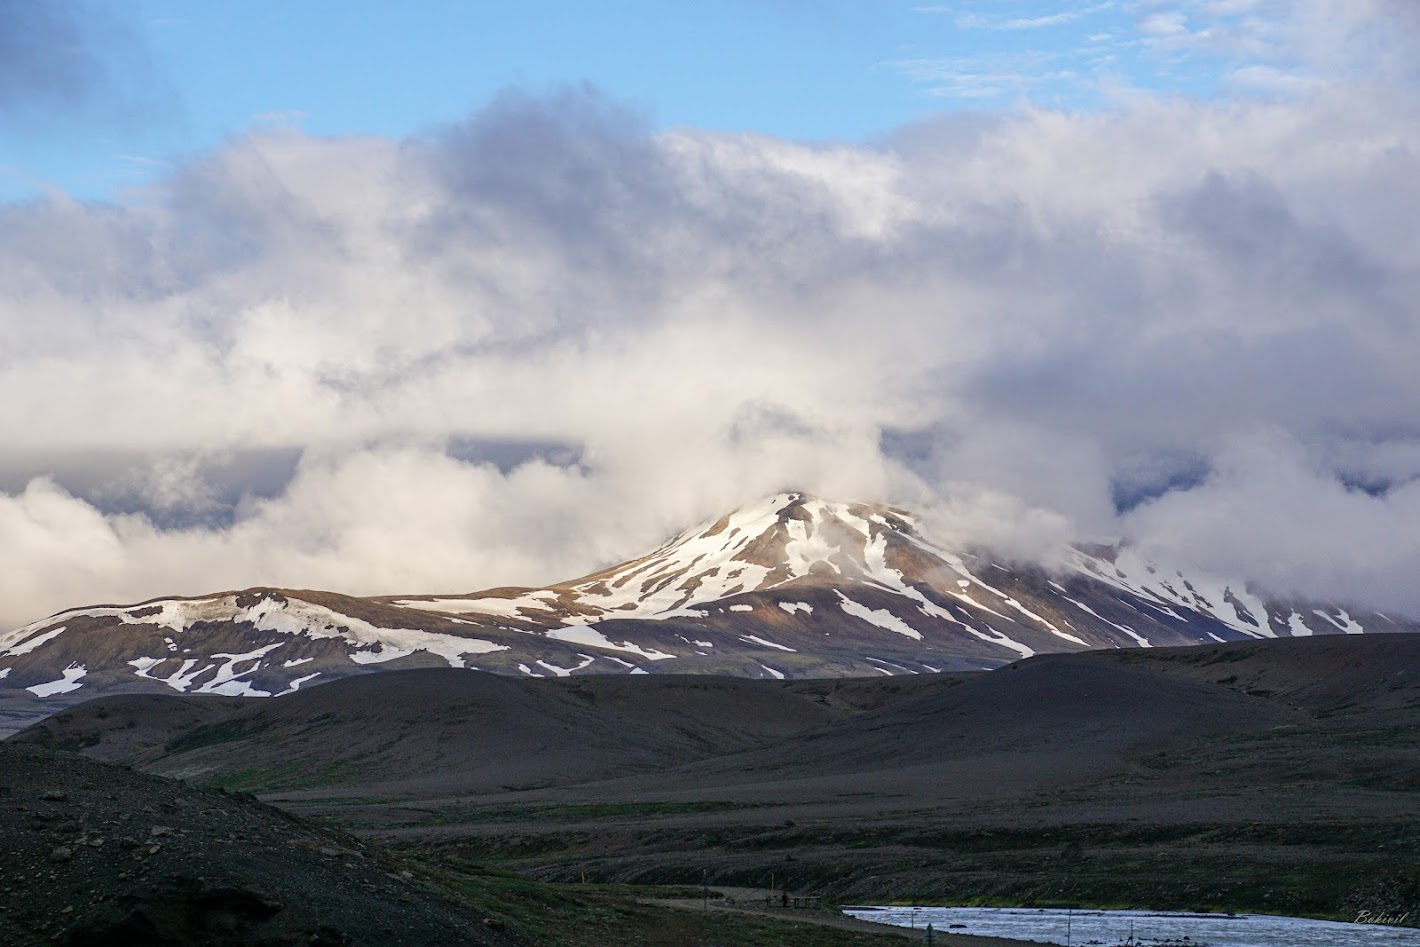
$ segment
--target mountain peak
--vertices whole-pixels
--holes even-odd
[[[577,595],[583,604],[627,615],[672,612],[739,594],[781,587],[793,581],[815,578],[860,581],[874,577],[884,580],[882,559],[889,537],[913,537],[913,530],[903,514],[883,505],[825,500],[800,492],[775,494],[683,532],[649,555],[555,587]]]

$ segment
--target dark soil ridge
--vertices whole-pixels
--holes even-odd
[[[194,787],[69,755],[0,743],[0,851],[4,857],[0,942],[15,947],[57,943],[82,947],[105,945],[352,945],[513,945],[516,941],[486,927],[483,917],[420,884],[409,870],[367,844],[342,833],[308,824],[250,797]]]

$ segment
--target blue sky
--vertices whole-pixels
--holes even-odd
[[[121,199],[131,188],[162,178],[172,165],[250,129],[283,122],[315,135],[405,136],[463,118],[509,86],[538,92],[562,83],[587,83],[640,111],[654,128],[685,125],[720,131],[752,131],[795,140],[864,140],[943,110],[1020,108],[1024,104],[1074,110],[1106,108],[1139,93],[1210,97],[1249,74],[1266,94],[1301,81],[1268,13],[1273,0],[1006,0],[941,3],[876,0],[723,0],[712,5],[643,0],[488,2],[432,0],[411,4],[357,0],[136,0],[98,0],[78,39],[78,53],[57,39],[52,57],[87,55],[92,88],[49,103],[41,96],[22,114],[0,109],[0,198],[20,199],[55,190],[83,198]]]

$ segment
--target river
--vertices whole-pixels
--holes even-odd
[[[1162,912],[1031,909],[857,906],[844,909],[846,914],[870,921],[922,929],[930,922],[937,932],[1001,937],[1059,945],[1111,945],[1132,943],[1145,947],[1164,945],[1171,947],[1420,947],[1420,929],[1389,924],[1350,923],[1250,914],[1229,915]]]

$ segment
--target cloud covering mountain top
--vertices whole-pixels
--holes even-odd
[[[0,625],[16,625],[65,606],[257,585],[336,588],[353,593],[464,591],[501,584],[539,584],[646,551],[683,526],[784,487],[928,510],[945,538],[1028,558],[1062,540],[1117,536],[1211,570],[1240,574],[1272,590],[1420,612],[1420,318],[1420,114],[1403,84],[1372,76],[1273,101],[1144,100],[1108,113],[951,114],[864,145],[803,143],[685,129],[654,131],[635,113],[585,87],[539,96],[509,93],[467,119],[412,139],[320,138],[281,128],[236,137],[125,204],[80,203],[61,197],[0,207]]]

